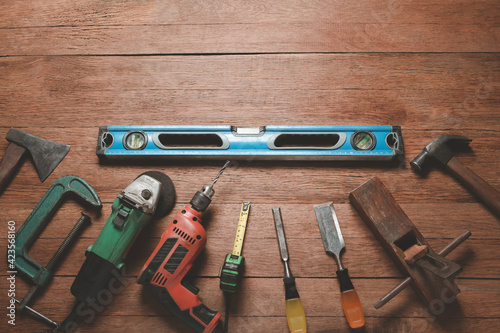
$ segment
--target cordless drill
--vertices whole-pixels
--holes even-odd
[[[205,246],[207,239],[205,230],[201,223],[202,214],[208,207],[214,194],[213,186],[229,163],[228,160],[213,181],[211,185],[205,186],[193,196],[189,205],[185,206],[174,218],[162,235],[159,243],[145,264],[137,282],[144,285],[152,292],[162,305],[178,318],[198,333],[222,333],[223,329],[220,320],[221,314],[216,311],[212,311],[201,302],[198,295],[199,289],[187,281],[182,280],[191,268],[193,263]]]
[[[52,332],[74,332],[78,326],[76,322],[79,317],[89,314],[95,315],[91,308],[97,309],[102,308],[98,303],[100,298],[107,297],[117,284],[112,282],[122,275],[118,272],[124,265],[124,260],[134,241],[142,228],[154,219],[162,218],[171,211],[175,203],[175,192],[173,184],[168,176],[158,171],[148,171],[137,178],[119,194],[112,204],[112,211],[100,234],[93,245],[86,250],[86,259],[74,281],[71,287],[71,293],[77,298],[77,302],[69,316]],[[86,319],[87,322],[92,319]]]

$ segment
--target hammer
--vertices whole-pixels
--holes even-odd
[[[435,139],[425,147],[420,155],[419,155],[410,163],[414,171],[421,172],[423,166],[428,159],[430,157],[447,167],[447,169],[473,193],[479,197],[497,216],[500,216],[500,193],[475,173],[453,156],[453,152],[448,145],[450,143],[468,144],[473,140],[466,137],[457,135],[444,135]]]
[[[32,159],[40,179],[43,182],[52,172],[67,154],[71,146],[55,142],[31,135],[15,128],[11,128],[7,134],[6,138],[10,143],[0,163],[0,195],[14,175],[16,170],[22,162],[22,158],[28,151],[32,157]]]

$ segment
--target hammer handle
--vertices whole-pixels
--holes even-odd
[[[6,150],[6,151],[0,162],[0,195],[7,186],[14,175],[17,168],[22,161],[23,156],[26,151],[26,149],[14,143],[10,143]]]
[[[447,164],[447,166],[452,173],[471,191],[476,195],[498,216],[500,216],[500,192],[495,189],[484,180],[462,163],[455,157],[452,157]]]

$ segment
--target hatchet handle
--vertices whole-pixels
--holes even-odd
[[[22,161],[22,158],[26,151],[26,149],[14,143],[10,143],[6,150],[6,151],[0,162],[0,195],[7,186],[14,175],[16,170],[19,166]]]
[[[452,173],[457,178],[471,191],[476,195],[498,216],[500,216],[500,192],[495,189],[484,180],[462,163],[455,157],[452,157],[447,164],[447,166]]]

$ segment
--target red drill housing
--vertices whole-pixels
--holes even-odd
[[[194,330],[201,333],[222,332],[222,328],[219,319],[222,314],[211,310],[201,303],[198,294],[199,289],[183,279],[191,268],[195,260],[205,246],[207,239],[205,230],[201,223],[201,213],[188,205],[177,214],[162,235],[160,242],[142,269],[138,282],[146,286],[166,308]]]

